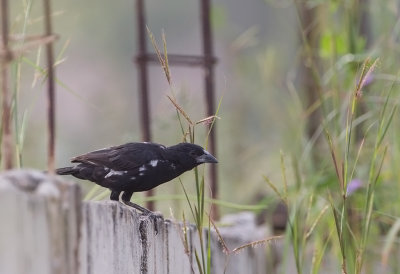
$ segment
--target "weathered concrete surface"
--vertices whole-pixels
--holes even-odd
[[[174,222],[158,217],[155,222],[147,216],[142,216],[132,208],[115,201],[91,202],[81,202],[79,187],[73,183],[62,181],[60,177],[55,177],[36,171],[13,171],[0,174],[0,274],[98,274],[155,273],[160,274],[199,273],[195,257],[195,249],[200,254],[199,234],[193,225],[186,225],[186,235],[188,246],[184,245],[184,225]],[[210,239],[212,248],[211,273],[265,273],[265,248],[248,248],[236,255],[230,255],[227,262],[227,255],[223,253],[216,234],[212,230]],[[238,219],[234,217],[226,222],[232,225],[221,229],[221,234],[230,249],[265,237],[263,231],[256,227],[253,215],[245,214]],[[208,232],[203,230],[204,240],[208,239]]]
[[[254,241],[265,239],[267,234],[265,228],[256,226],[255,214],[248,212],[243,212],[238,214],[224,216],[221,221],[222,227],[218,229],[226,246],[231,252],[229,256],[224,252],[217,233],[213,231],[212,234],[211,246],[212,250],[212,273],[268,273],[267,268],[267,256],[265,246],[247,247],[236,253],[232,252],[236,248],[248,244]]]
[[[78,266],[77,262],[80,214],[80,197],[79,188],[74,184],[61,180],[38,171],[12,171],[0,174],[0,274],[50,274],[54,273],[67,274],[77,273]]]
[[[200,252],[197,231],[192,225],[187,225],[186,230],[188,241],[188,246],[185,251],[184,240],[184,230],[182,224],[164,220],[161,216],[156,219],[156,223],[149,217],[140,215],[137,211],[118,202],[108,201],[104,202],[87,202],[83,204],[83,225],[81,245],[81,264],[80,274],[111,273],[193,273],[198,273],[194,253],[195,248]]]

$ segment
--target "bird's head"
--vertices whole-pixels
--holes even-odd
[[[168,150],[175,154],[176,158],[182,165],[187,166],[191,166],[191,168],[204,163],[218,163],[218,160],[211,154],[200,146],[194,144],[188,143],[181,143],[174,146],[168,147]]]

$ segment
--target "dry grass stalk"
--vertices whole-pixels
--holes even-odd
[[[212,219],[211,216],[208,215],[210,221],[217,234],[218,241],[219,241],[222,247],[224,253],[226,254],[230,254],[231,251],[230,251],[225,242],[222,236],[219,231],[219,230]]]
[[[165,34],[163,32],[163,41],[164,51],[164,55],[165,56],[161,55],[161,51],[160,51],[153,34],[147,26],[146,26],[148,34],[150,38],[152,44],[155,50],[159,61],[163,69],[169,85],[171,85],[171,77],[168,64],[168,60],[166,46]]]
[[[272,236],[262,240],[254,241],[244,245],[238,247],[232,250],[232,253],[236,254],[240,253],[243,249],[250,247],[254,248],[261,245],[264,245],[272,241],[279,240],[277,239],[281,239],[285,236],[281,235],[278,235],[280,236]]]
[[[0,49],[0,58],[4,58],[9,61],[13,60],[34,49],[40,46],[45,45],[46,45],[55,41],[59,38],[57,35],[53,34],[54,35],[41,35],[29,36],[25,37],[27,42],[24,43],[23,46],[17,48],[11,49],[7,51],[3,48]],[[24,40],[22,36],[14,36],[14,41],[19,41]],[[8,40],[11,40],[11,36],[10,39]]]
[[[360,78],[356,86],[356,90],[355,94],[356,98],[360,98],[362,95],[362,89],[365,85],[366,81],[368,81],[376,66],[379,60],[379,58],[375,59],[375,60],[371,65],[370,62],[370,58],[367,58],[364,63],[363,66]]]
[[[340,165],[337,159],[337,158],[334,147],[331,137],[327,131],[325,131],[328,141],[330,151],[332,159],[334,164],[337,177],[338,177],[340,189],[342,190],[342,193],[345,193],[344,188],[345,188],[344,183],[344,178],[343,173],[344,167],[343,169],[343,164]]]
[[[320,213],[317,217],[313,224],[311,226],[309,230],[306,234],[305,238],[308,239],[310,237],[316,226],[329,207],[329,205],[326,205],[322,210]]]
[[[171,96],[167,95],[168,98],[179,112],[181,113],[191,126],[195,125],[194,124],[187,113],[184,110]]]
[[[221,118],[215,115],[213,115],[208,117],[207,117],[196,122],[195,124],[199,124],[203,123],[208,126],[209,125],[213,123],[215,119],[219,119]]]
[[[268,177],[263,175],[263,177],[265,181],[268,185],[283,202],[287,205],[288,203],[287,199],[281,194],[277,188]]]
[[[59,38],[57,35],[43,35],[41,36],[35,36],[35,39],[31,39],[30,41],[26,43],[22,46],[21,47],[12,49],[9,53],[10,53],[10,57],[8,58],[15,59],[32,50],[40,46],[45,45],[46,45],[55,41]],[[0,55],[3,56],[4,54],[3,50],[0,50]]]

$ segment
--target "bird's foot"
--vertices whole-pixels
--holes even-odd
[[[143,207],[141,207],[141,206],[131,202],[130,201],[122,200],[122,202],[126,205],[134,208],[139,211],[143,214],[152,214],[152,211],[149,210]]]
[[[158,232],[158,218],[161,219],[163,219],[163,217],[161,213],[157,212],[153,212],[147,209],[129,201],[124,201],[122,202],[129,206],[134,208],[142,213],[140,217],[141,221],[142,220],[150,219],[153,223],[156,234],[157,236]]]

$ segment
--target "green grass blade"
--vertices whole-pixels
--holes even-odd
[[[276,187],[271,181],[268,177],[263,175],[264,180],[268,185],[275,193],[280,199],[286,203],[287,202],[285,198],[279,191]]]
[[[382,264],[387,267],[390,255],[392,255],[391,252],[393,248],[397,243],[396,242],[398,238],[398,236],[400,232],[400,218],[398,218],[391,227],[385,238],[385,241],[382,252]]]
[[[389,117],[389,119],[384,128],[382,133],[379,138],[377,145],[379,147],[381,145],[384,138],[385,137],[388,130],[390,126],[393,119],[395,112],[396,114],[397,108],[399,106],[395,105],[393,108]]]
[[[180,178],[179,179],[179,180],[181,184],[183,190],[188,204],[192,214],[193,218],[195,218],[195,213],[194,211],[188,195],[184,186]]]
[[[198,266],[199,273],[202,274],[204,273],[201,262],[200,261],[197,250],[195,250],[195,256],[196,262]]]

